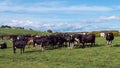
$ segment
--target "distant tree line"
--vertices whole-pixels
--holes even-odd
[[[23,27],[15,27],[14,25],[14,27],[6,25],[1,25],[0,28],[8,28],[19,29],[26,29]],[[30,27],[29,30],[32,30]]]
[[[1,28],[13,28],[10,26],[6,25],[2,25]]]

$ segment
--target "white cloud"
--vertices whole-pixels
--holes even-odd
[[[44,30],[52,29],[52,30],[56,32],[57,31],[62,32],[66,32],[79,31],[83,30],[84,27],[86,27],[86,25],[78,24],[66,23],[62,23],[52,24],[48,23],[50,24],[46,23],[48,24],[41,24],[41,27],[40,25],[39,29]]]
[[[23,21],[21,20],[11,20],[11,22],[9,23],[4,23],[4,25],[14,26],[21,27],[39,27],[40,25],[40,23],[35,22],[28,20]]]
[[[112,27],[114,26],[113,25],[109,25],[107,23],[105,27],[104,25],[106,24],[99,24],[99,25],[95,23],[94,22],[99,22],[95,20],[91,21],[92,22],[94,23],[89,24],[91,23],[46,23],[34,22],[30,20],[23,20],[25,21],[21,20],[13,20],[9,23],[4,23],[4,25],[14,26],[19,27],[31,28],[36,30],[45,31],[49,29],[53,30],[54,32],[58,31],[56,32],[73,32],[88,31],[102,30],[111,29],[116,29]],[[101,22],[111,20],[116,20],[117,19],[118,21],[119,17],[115,16],[111,16],[107,17],[101,17],[98,19],[100,23],[101,20]],[[117,26],[116,28],[118,28]]]
[[[120,21],[120,17],[118,16],[113,16],[115,15],[111,16],[107,16],[109,17],[103,16],[102,16],[96,19],[88,20],[84,20],[81,22],[89,22],[93,23],[100,22],[105,22],[116,21]]]

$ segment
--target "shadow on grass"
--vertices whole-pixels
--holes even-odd
[[[96,44],[92,46],[90,45],[92,44],[87,44],[84,46],[89,48],[90,47],[98,47],[105,46],[105,44]],[[82,48],[82,44],[79,45],[77,44],[76,43],[75,48]]]
[[[26,51],[23,53],[28,53],[39,52],[43,52],[40,50],[33,50],[31,51]]]
[[[105,44],[94,44],[96,45],[92,47],[99,47],[107,45]]]
[[[9,49],[14,47],[7,47]]]
[[[116,44],[114,45],[112,46],[114,47],[120,47],[120,44]]]

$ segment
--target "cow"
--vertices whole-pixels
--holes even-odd
[[[95,34],[85,34],[87,35],[79,34],[75,34],[75,41],[79,42],[77,43],[82,43],[82,48],[85,48],[85,44],[90,43],[91,43],[91,46],[95,45]]]
[[[78,43],[80,45],[83,34],[74,34],[74,39],[77,45]],[[80,46],[79,45],[79,47],[80,47]]]
[[[43,51],[44,51],[46,46],[51,46],[49,47],[55,48],[62,47],[63,43],[64,45],[65,39],[63,34],[53,34],[51,35],[43,36],[37,37],[33,37],[33,39],[34,47],[39,46],[42,50]]]
[[[1,45],[0,43],[0,49],[4,49],[7,48],[7,44],[6,43],[2,43]]]
[[[101,32],[100,35],[100,37],[105,38],[105,33]]]
[[[12,38],[13,46],[13,50],[15,54],[16,52],[16,48],[19,48],[21,50],[21,54],[24,53],[25,46],[26,46],[28,41],[28,37],[27,37],[23,35],[17,35],[19,36],[15,36]]]
[[[85,48],[85,43],[91,43],[91,46],[95,45],[95,34],[90,34],[86,35],[83,35],[81,41],[82,45],[83,43],[83,48]]]
[[[47,37],[49,36],[42,36],[38,37],[33,37],[33,46],[35,47],[39,47],[43,50],[41,51],[44,51],[46,46],[47,46],[51,43],[52,43],[50,39],[50,38]]]
[[[32,46],[33,44],[33,37],[28,37],[28,43],[27,41],[28,47],[29,49],[31,44]]]
[[[111,45],[113,40],[114,40],[114,36],[112,32],[110,32],[106,34],[106,36],[107,44],[111,46],[109,47],[113,46]]]
[[[70,34],[64,34],[65,42],[67,42],[68,49],[72,49],[74,46],[74,40],[75,42],[74,37],[74,35]]]
[[[58,47],[62,47],[66,41],[64,37],[65,37],[64,34],[65,33],[60,33],[62,34],[58,34],[56,35],[57,39],[58,44],[57,42],[58,46]]]

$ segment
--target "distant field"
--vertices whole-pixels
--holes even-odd
[[[17,29],[5,28],[0,28],[0,35],[12,35],[25,34],[33,34],[31,35],[39,34],[43,34],[41,35],[49,34],[47,32],[43,32],[31,30],[21,29]]]
[[[18,48],[16,54],[13,54],[12,45],[13,44],[9,41],[7,40],[3,40],[6,41],[8,44],[8,48],[6,49],[0,50],[0,68],[120,68],[120,37],[116,37],[114,41],[113,42],[113,47],[108,47],[106,44],[105,40],[102,38],[97,38],[96,41],[96,47],[86,47],[85,49],[79,48],[75,48],[71,50],[68,49],[64,47],[64,48],[49,50],[44,51],[46,52],[40,52],[42,51],[38,48],[33,48],[31,45],[31,48],[27,48],[27,45],[25,51],[25,53],[24,54],[20,54],[20,50]]]

